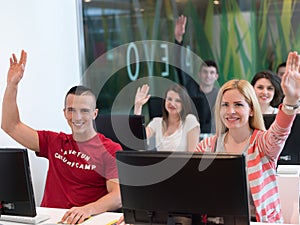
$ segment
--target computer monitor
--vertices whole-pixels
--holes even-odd
[[[147,150],[147,141],[145,127],[145,120],[143,115],[122,115],[106,114],[98,115],[95,121],[96,129],[98,132],[103,134],[107,137],[116,142],[120,144],[123,150]]]
[[[205,221],[210,222],[214,222],[227,225],[246,225],[250,224],[248,200],[248,189],[245,159],[244,155],[225,154],[176,152],[124,152],[121,151],[116,153],[122,202],[125,223],[132,224],[205,224]]]
[[[212,113],[213,113],[209,106],[208,100],[207,100],[205,95],[203,93],[203,96],[193,97],[191,97],[192,103],[193,104],[192,107],[195,112],[195,114],[197,117],[199,121],[201,130],[201,133],[207,133],[205,134],[211,133],[212,127]]]
[[[300,140],[299,136],[300,128],[300,114],[297,114],[292,126],[291,131],[282,151],[279,157],[278,161],[278,165],[300,165]],[[263,116],[266,128],[268,129],[274,121],[275,120],[276,114],[264,114]]]
[[[162,111],[163,103],[163,99],[159,97],[153,96],[151,96],[148,101],[147,105],[148,105],[149,116],[150,120],[151,120],[156,117],[162,117]]]
[[[1,214],[6,215],[12,215],[23,216],[36,217],[36,210],[34,198],[34,194],[32,184],[30,170],[28,157],[26,149],[16,148],[0,148],[0,205],[2,205]]]

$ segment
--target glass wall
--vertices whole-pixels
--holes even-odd
[[[274,71],[278,65],[285,60],[290,50],[300,50],[300,35],[299,20],[300,0],[270,0],[266,1],[254,0],[163,0],[159,1],[147,0],[86,0],[79,3],[82,7],[83,45],[83,53],[85,70],[82,79],[86,85],[92,87],[99,96],[98,101],[100,112],[105,113],[112,111],[130,111],[133,105],[136,88],[143,83],[149,82],[152,95],[162,95],[167,86],[165,82],[171,81],[181,83],[180,78],[177,73],[176,67],[186,71],[196,80],[201,61],[210,59],[216,61],[219,68],[219,85],[230,79],[235,78],[251,80],[252,76],[261,69],[269,69]],[[174,43],[174,27],[177,19],[180,14],[187,16],[187,24],[183,42],[184,49],[179,51]]]

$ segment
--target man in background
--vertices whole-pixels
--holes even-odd
[[[284,73],[285,73],[286,67],[286,62],[282,62],[284,63],[279,64],[276,70],[276,73],[281,79]]]
[[[183,70],[178,71],[181,77],[180,79],[182,83],[186,88],[191,98],[205,98],[204,105],[203,107],[209,108],[211,116],[211,123],[210,125],[212,129],[210,132],[204,132],[205,133],[214,132],[214,109],[215,103],[219,88],[215,84],[219,76],[218,71],[218,67],[216,63],[212,60],[205,60],[200,67],[198,74],[199,81],[198,83],[188,75],[182,71]],[[185,34],[185,30],[187,19],[185,16],[182,15],[177,19],[174,31],[175,39],[175,43],[181,45],[183,44],[183,35]],[[202,126],[200,122],[201,128],[201,132],[203,132],[203,126]],[[205,131],[208,129],[204,129]]]

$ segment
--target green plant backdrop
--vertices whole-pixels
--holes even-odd
[[[100,4],[99,8],[102,13],[90,15],[89,10],[93,6],[83,2],[83,22],[85,33],[85,53],[86,65],[89,66],[99,56],[110,50],[126,43],[143,40],[160,40],[174,42],[174,28],[176,20],[181,13],[188,17],[187,29],[184,38],[184,45],[188,47],[203,59],[212,59],[216,61],[219,67],[219,86],[228,80],[234,78],[251,80],[252,76],[260,70],[265,69],[275,70],[277,65],[286,60],[288,52],[292,50],[300,51],[300,26],[298,22],[300,19],[297,13],[300,9],[300,0],[287,0],[283,1],[271,0],[248,0],[244,1],[232,0],[220,1],[221,5],[214,5],[214,1],[202,0],[196,1],[188,0],[184,1],[166,0],[161,1],[143,0],[126,1],[129,7],[125,10],[117,10],[105,13],[106,8]],[[109,111],[112,102],[119,91],[131,81],[128,77],[127,70],[123,68],[111,77],[99,95],[102,109]],[[88,86],[94,87],[101,76],[84,79]],[[161,63],[154,63],[154,76],[161,74],[162,68]],[[146,65],[141,65],[140,77],[150,76]],[[168,78],[177,82],[178,78],[175,70],[172,67]]]

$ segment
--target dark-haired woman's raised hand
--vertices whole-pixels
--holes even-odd
[[[142,111],[142,108],[145,103],[149,100],[150,96],[148,93],[149,93],[149,86],[146,84],[145,83],[142,87],[138,87],[135,98],[134,113],[136,115],[141,115]]]

